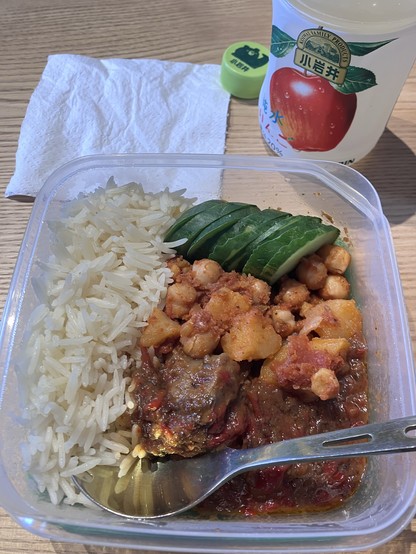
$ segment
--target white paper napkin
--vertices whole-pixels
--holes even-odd
[[[77,157],[91,154],[136,153],[208,153],[223,154],[224,148],[230,95],[219,85],[220,66],[173,62],[150,59],[95,59],[82,56],[62,54],[50,56],[39,83],[31,98],[22,124],[16,157],[15,172],[6,190],[6,197],[35,196],[54,169]]]

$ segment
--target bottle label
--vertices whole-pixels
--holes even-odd
[[[333,160],[349,164],[366,153],[375,145],[383,131],[402,86],[413,64],[414,52],[406,53],[406,41],[410,47],[409,36],[377,36],[366,42],[362,37],[327,29],[324,24],[316,27],[282,0],[275,0],[271,42],[269,66],[259,99],[259,119],[264,138],[273,151],[282,156],[310,157]]]
[[[350,51],[347,43],[339,36],[329,31],[320,28],[318,29],[308,29],[301,32],[297,40],[294,58],[294,63],[305,70],[320,76],[337,85],[342,85],[345,80],[351,57]]]

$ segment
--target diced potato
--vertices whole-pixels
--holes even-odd
[[[279,364],[283,364],[287,358],[289,352],[287,343],[283,343],[280,349],[274,354],[268,357],[263,363],[260,372],[260,379],[272,385],[277,385],[277,377],[276,372],[273,368],[274,365]]]
[[[173,279],[176,280],[182,273],[186,273],[191,269],[191,265],[188,261],[184,260],[182,256],[176,256],[166,261],[167,267],[171,270]]]
[[[315,295],[311,295],[311,296],[308,302],[304,302],[301,306],[299,311],[299,315],[301,318],[305,318],[307,316],[307,312],[312,308],[324,302],[323,299]]]
[[[301,306],[299,312],[300,317],[304,318],[307,317],[307,314],[310,309],[313,308],[313,304],[312,304],[309,302],[304,302]]]
[[[210,313],[214,320],[227,328],[235,317],[242,313],[248,312],[252,306],[252,302],[248,296],[224,287],[220,289],[212,295],[205,307],[205,310]]]
[[[231,358],[236,361],[264,359],[270,356],[278,351],[282,344],[282,340],[281,336],[277,334],[269,320],[257,309],[251,309],[251,310],[238,316],[234,319],[228,332],[224,334],[221,340],[221,345],[225,353]]]
[[[333,300],[328,300],[308,311],[308,318],[312,315],[313,310],[322,310],[323,306],[326,312],[329,308],[330,312],[329,317],[325,317],[325,312],[320,322],[315,329],[316,333],[322,338],[344,338],[348,339],[355,335],[362,333],[362,316],[356,305],[355,300],[335,299]]]
[[[160,309],[155,308],[152,312],[148,320],[148,324],[143,331],[139,341],[140,346],[145,347],[157,347],[169,340],[175,340],[179,338],[180,334],[181,326],[178,322],[174,321]]]
[[[324,351],[328,353],[332,356],[341,356],[345,361],[349,346],[349,341],[345,338],[322,338],[314,337],[310,342],[311,348],[315,350],[320,350]]]

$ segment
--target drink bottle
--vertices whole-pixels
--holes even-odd
[[[265,142],[278,156],[332,160],[349,165],[359,160],[373,149],[383,132],[405,81],[413,65],[416,55],[416,0],[273,0],[272,32],[268,67],[259,98],[259,122]]]

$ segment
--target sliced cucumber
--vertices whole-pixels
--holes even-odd
[[[284,275],[293,270],[304,256],[308,256],[320,249],[324,244],[332,244],[339,235],[339,230],[333,226],[325,225],[321,225],[321,234],[317,233],[316,230],[307,233],[311,236],[306,237],[307,242],[302,246],[296,246],[281,253],[281,258],[280,267],[276,270],[271,279],[271,282],[274,283]],[[271,264],[274,264],[274,259],[272,259]],[[325,229],[325,227],[331,227],[331,229]],[[299,248],[296,251],[295,248]]]
[[[213,248],[208,257],[216,261],[221,264],[224,270],[230,271],[239,267],[239,260],[241,256],[255,239],[269,228],[273,220],[289,216],[291,215],[281,211],[270,209],[266,209],[261,211],[256,211],[247,215],[238,221],[218,238]]]
[[[324,224],[319,217],[305,216],[294,216],[288,213],[271,209],[261,210],[253,204],[215,200],[211,200],[202,203],[184,212],[168,231],[165,237],[165,241],[175,241],[185,239],[184,243],[176,248],[178,254],[182,255],[190,261],[206,257],[216,260],[227,271],[236,270],[263,279],[272,285],[280,278],[294,269],[302,257],[312,254],[325,244],[332,243],[338,238],[340,232],[336,227]]]
[[[274,222],[273,228],[266,238],[255,240],[245,252],[245,261],[241,269],[243,273],[250,273],[257,276],[261,268],[267,264],[271,257],[274,251],[279,245],[279,241],[282,234],[295,227],[295,233],[302,232],[306,230],[309,226],[316,225],[322,221],[317,217],[313,217],[298,215],[289,217],[285,218],[281,221]]]
[[[233,260],[234,269],[241,271],[253,251],[257,246],[270,237],[279,229],[287,223],[287,221],[291,220],[293,216],[285,216],[276,220],[271,221],[269,226],[258,235],[249,245],[249,247],[240,252]]]
[[[259,277],[263,268],[267,265],[274,254],[280,247],[290,241],[295,237],[320,224],[321,219],[307,216],[294,216],[287,219],[284,225],[275,230],[273,234],[259,244],[254,248],[250,248],[250,255],[242,270],[245,273],[249,273]]]
[[[213,206],[221,205],[226,203],[226,201],[218,199],[214,199],[203,202],[192,207],[183,212],[175,222],[168,230],[164,240],[168,242],[172,241],[171,237],[176,235],[176,231],[196,215],[204,211]]]
[[[193,240],[187,252],[187,257],[191,260],[199,259],[207,257],[215,245],[217,240],[220,236],[237,222],[249,214],[260,212],[259,207],[252,205],[247,205],[220,217],[202,230]]]
[[[261,266],[262,260],[258,260],[258,266],[256,263],[256,253],[253,253],[253,259],[251,260],[252,268],[259,267],[259,272],[255,269],[252,274],[266,281],[272,285],[280,278],[294,269],[302,258],[315,252],[322,246],[326,244],[333,243],[339,235],[339,230],[331,225],[325,225],[321,223],[302,231],[296,227],[281,236],[281,242],[277,239],[268,245],[271,249],[272,255],[269,260],[265,265]]]
[[[197,213],[172,233],[168,231],[168,235],[164,237],[169,236],[169,241],[175,241],[181,239],[186,239],[186,242],[176,248],[177,253],[186,257],[189,249],[192,246],[193,242],[200,233],[219,218],[234,211],[247,207],[247,203],[227,202],[222,202],[206,207],[204,210]]]

